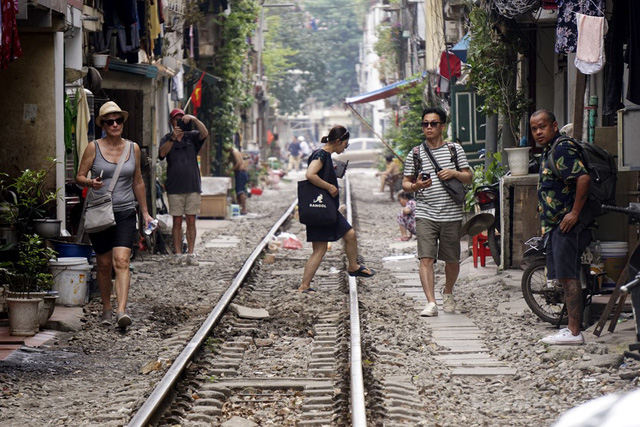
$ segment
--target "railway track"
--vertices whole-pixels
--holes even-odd
[[[288,208],[253,251],[222,297],[151,394],[130,420],[129,426],[191,424],[218,425],[234,416],[251,419],[262,425],[366,425],[365,400],[361,355],[361,343],[356,280],[346,274],[345,263],[341,254],[327,255],[323,264],[334,266],[327,272],[320,271],[315,280],[332,301],[331,305],[311,311],[306,305],[313,304],[315,295],[307,295],[289,291],[288,298],[300,298],[300,313],[293,314],[278,310],[283,288],[295,289],[291,282],[298,281],[307,258],[294,255],[279,257],[277,264],[266,264],[260,260],[276,234],[282,230],[301,231],[301,225],[291,219],[297,200]],[[347,218],[352,221],[351,195],[346,179],[346,194]],[[283,358],[296,361],[288,366],[282,366]]]

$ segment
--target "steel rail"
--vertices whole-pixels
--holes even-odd
[[[222,296],[203,324],[173,363],[163,378],[157,385],[149,397],[127,425],[131,427],[145,426],[149,424],[177,382],[207,338],[211,330],[216,326],[224,312],[230,303],[258,257],[281,226],[289,217],[297,205],[298,199],[296,199],[274,225],[250,255],[228,289]]]
[[[362,365],[361,338],[359,310],[358,304],[357,283],[356,277],[349,276],[347,271],[347,275],[349,286],[350,308],[350,364],[352,423],[352,427],[362,427],[367,425],[364,398],[364,387]],[[345,178],[345,185],[347,216],[347,220],[351,225],[353,217],[350,182],[347,174]]]

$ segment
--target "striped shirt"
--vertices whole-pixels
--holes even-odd
[[[436,222],[446,222],[462,220],[462,206],[456,204],[446,191],[436,174],[435,169],[429,157],[421,143],[420,148],[420,157],[422,165],[422,171],[429,173],[432,180],[432,186],[421,190],[415,193],[415,198],[417,203],[417,207],[415,215],[418,218],[424,218]],[[450,169],[455,170],[455,164],[452,159],[451,153],[446,142],[443,146],[437,149],[431,149],[431,151],[441,169]],[[463,149],[459,144],[449,142],[456,148],[458,164],[461,170],[470,167]],[[412,148],[405,161],[404,176],[410,177],[414,177],[414,157]]]

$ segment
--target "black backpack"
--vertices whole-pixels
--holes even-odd
[[[591,178],[588,199],[581,214],[584,223],[588,224],[594,218],[605,213],[602,209],[601,205],[615,205],[617,174],[617,166],[614,157],[604,149],[594,144],[575,140],[566,136],[561,136],[554,142],[549,151],[548,166],[557,178],[561,176],[556,166],[553,154],[555,148],[559,143],[567,141],[572,142],[580,154],[581,159],[587,170]]]

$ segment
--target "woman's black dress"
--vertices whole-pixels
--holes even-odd
[[[339,240],[344,234],[352,228],[352,227],[339,211],[337,214],[337,219],[336,223],[330,226],[317,226],[307,225],[307,242],[331,242]],[[318,176],[324,179],[325,168],[329,168],[327,175],[327,181],[338,188],[338,182],[331,157],[329,153],[322,149],[318,149],[312,153],[308,160],[309,165],[313,160],[318,159],[322,162],[322,167],[318,172]],[[339,193],[335,198],[336,206],[339,206]]]

